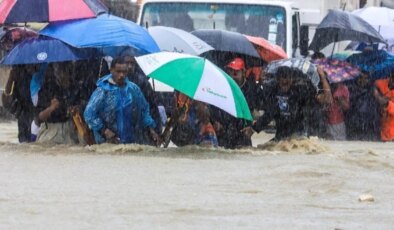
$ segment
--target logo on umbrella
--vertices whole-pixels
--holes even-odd
[[[48,56],[46,52],[41,52],[37,54],[37,58],[39,61],[43,61],[47,59]]]
[[[201,89],[203,92],[206,92],[212,95],[217,96],[222,98],[227,99],[227,96],[219,94],[219,93],[214,92],[211,88],[207,87],[205,87]]]

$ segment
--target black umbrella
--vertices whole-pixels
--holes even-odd
[[[204,56],[213,62],[217,65],[221,67],[225,65],[235,57],[240,57],[244,59],[247,66],[258,66],[262,65],[263,60],[261,58],[255,47],[253,45],[245,36],[239,33],[221,30],[206,29],[204,30],[198,30],[191,32],[191,33],[207,43],[212,46],[216,50],[210,51],[200,56]]]
[[[349,13],[344,11],[336,10],[330,10],[326,17],[322,21],[317,28],[313,39],[309,47],[310,50],[318,51],[322,49],[331,43],[341,41],[349,40],[353,41],[374,42],[378,42],[385,43],[384,38],[369,24],[358,16]]]

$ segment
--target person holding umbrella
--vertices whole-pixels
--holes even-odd
[[[31,123],[33,119],[34,113],[34,107],[30,95],[30,83],[32,76],[36,71],[37,67],[36,65],[16,65],[12,67],[10,73],[9,78],[6,84],[5,89],[2,94],[2,101],[4,108],[14,115],[17,120],[18,126],[18,139],[20,143],[27,142],[31,142]]]
[[[227,113],[224,113],[218,109],[212,108],[212,113],[211,115],[214,121],[214,125],[218,136],[219,146],[222,146],[226,148],[235,148],[248,146],[252,146],[251,137],[244,134],[241,130],[251,123],[242,119],[238,119],[228,115]],[[259,98],[258,91],[259,93],[259,88],[254,78],[253,77],[247,78],[246,77],[245,61],[241,58],[235,58],[230,62],[226,65],[225,70],[233,79],[239,86],[246,99],[250,110],[252,111],[258,107]]]
[[[46,73],[44,82],[39,92],[37,105],[36,108],[36,116],[35,121],[41,125],[37,137],[36,141],[40,143],[63,144],[75,144],[79,143],[78,137],[71,118],[70,113],[71,109],[80,105],[79,89],[75,85],[75,79],[73,73],[73,62],[61,62],[59,63],[53,63],[49,65]]]
[[[327,118],[327,132],[330,139],[343,141],[346,140],[345,112],[350,108],[349,91],[346,85],[341,82],[339,83],[335,83],[331,84],[332,94],[333,98],[333,102],[328,107],[326,112]]]
[[[128,80],[127,77],[128,68],[124,58],[118,57],[112,61],[110,70],[111,74],[105,76],[100,79],[97,84],[97,88],[93,93],[84,112],[84,118],[89,127],[93,131],[96,143],[98,144],[106,142],[113,143],[136,143],[136,139],[135,135],[138,133],[135,128],[147,129],[156,145],[160,146],[161,142],[160,138],[154,129],[156,125],[149,112],[149,106],[138,86]]]
[[[362,71],[361,75],[355,80],[349,83],[348,87],[350,95],[350,107],[346,114],[346,118],[345,122],[346,124],[347,140],[354,140],[375,141],[379,139],[379,121],[378,104],[373,95],[374,89],[373,82],[368,72]]]
[[[281,66],[277,70],[275,74],[276,79],[267,83],[264,88],[263,98],[266,109],[264,115],[260,117],[250,126],[243,129],[242,131],[245,135],[250,136],[255,132],[259,132],[269,124],[273,120],[275,120],[276,126],[276,134],[273,140],[277,141],[296,136],[308,136],[308,131],[306,126],[307,118],[306,112],[310,107],[314,101],[321,103],[328,103],[332,100],[329,86],[325,76],[319,68],[320,81],[322,82],[324,93],[322,94],[317,94],[311,82],[307,81],[300,83],[295,79],[305,79],[304,73],[297,69],[285,66]]]

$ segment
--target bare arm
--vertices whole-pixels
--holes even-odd
[[[373,91],[373,95],[380,106],[387,106],[388,103],[388,99],[381,94],[376,87],[375,87]]]
[[[48,107],[44,110],[40,112],[38,117],[40,122],[44,122],[48,120],[48,119],[51,115],[60,105],[59,101],[55,98],[53,98],[49,107]]]
[[[319,67],[318,66],[318,71],[321,83],[322,83],[323,91],[323,93],[319,94],[318,94],[316,98],[319,103],[324,104],[331,104],[333,101],[331,90],[330,86],[327,80],[325,72]]]

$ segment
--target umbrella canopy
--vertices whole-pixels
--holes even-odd
[[[37,37],[38,33],[32,30],[25,27],[14,27],[6,28],[8,27],[3,27],[1,32],[0,35],[0,49],[2,49],[8,51],[17,44],[23,40],[30,37]]]
[[[378,42],[385,43],[383,37],[370,25],[365,21],[359,17],[350,13],[344,11],[336,10],[330,10],[326,17],[322,21],[317,28],[315,34],[311,43],[309,47],[310,50],[318,51],[322,49],[331,43],[335,42],[348,40],[355,41],[374,42]]]
[[[245,98],[240,88],[234,80],[222,70],[205,58],[178,53],[162,52],[138,57],[135,59],[146,75],[170,86],[192,98],[215,106],[227,112],[236,117],[251,120],[253,119]]]
[[[288,57],[286,53],[283,49],[283,48],[277,45],[271,43],[267,40],[263,38],[259,37],[255,37],[246,35],[245,36],[250,42],[254,44],[257,49],[258,53],[259,53],[261,58],[266,61],[269,62],[282,59],[287,59]]]
[[[230,61],[237,57],[242,58],[245,62],[247,68],[256,66],[260,66],[264,63],[256,49],[250,41],[243,35],[239,33],[221,30],[213,30],[208,29],[204,30],[197,30],[190,33],[198,37],[212,46],[215,50],[200,55],[205,57],[219,66],[222,67],[226,66]]]
[[[253,57],[260,58],[260,55],[251,43],[246,37],[239,33],[221,30],[204,29],[206,30],[197,30],[190,33],[198,37],[212,46],[215,50],[247,55]]]
[[[213,50],[213,47],[209,45],[205,42],[190,33],[183,30],[171,27],[157,26],[152,27],[148,27],[148,31],[162,51],[167,51],[174,52],[185,53],[193,55],[199,55],[208,51]]]
[[[361,72],[359,68],[347,62],[329,58],[321,58],[323,59],[318,59],[313,62],[315,64],[320,67],[326,72],[327,76],[328,79],[330,83],[337,83],[349,80],[351,80],[359,76]]]
[[[392,32],[394,29],[394,9],[392,9],[385,7],[368,7],[360,9],[359,9],[352,12],[352,14],[356,15],[368,22],[371,25],[376,29],[389,44],[389,45],[393,45],[394,43],[394,33]]]
[[[361,53],[361,51],[347,50],[343,51],[334,53],[331,57],[332,59],[336,59],[342,61],[346,61],[346,59],[350,57],[350,56],[354,54]]]
[[[1,64],[7,65],[28,64],[46,63],[53,62],[59,62],[75,60],[79,60],[88,59],[96,57],[100,55],[96,49],[78,49],[70,46],[66,44],[59,40],[51,38],[45,37],[40,37],[36,38],[29,38],[25,40],[17,45],[5,56],[1,62]]]
[[[126,47],[132,48],[135,56],[161,51],[153,39],[149,34],[147,30],[131,21],[122,18],[107,14],[102,14],[95,18],[88,19],[54,23],[47,25],[44,29],[40,31],[40,34],[59,39],[72,46],[79,48],[100,48],[104,54],[114,56],[119,55],[122,50]]]
[[[302,71],[308,79],[313,85],[318,91],[319,87],[320,79],[317,69],[316,65],[305,59],[301,58],[292,58],[290,59],[285,59],[271,62],[265,69],[266,73],[271,74],[275,74],[278,68],[282,66],[286,66],[288,67],[297,69]]]
[[[347,59],[347,62],[351,63],[354,65],[358,66],[361,70],[369,73],[372,79],[378,79],[388,77],[394,72],[394,56],[391,54],[383,50],[376,50],[372,51],[365,51],[358,54],[354,54]]]
[[[0,4],[0,24],[9,23],[41,22],[50,22],[67,20],[96,17],[97,15],[108,11],[106,6],[98,0],[23,0],[3,0]]]

